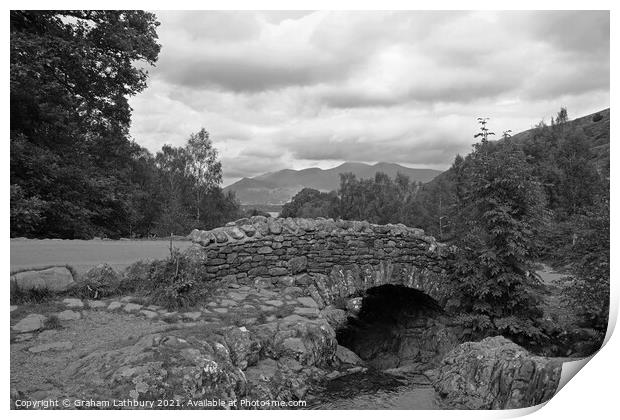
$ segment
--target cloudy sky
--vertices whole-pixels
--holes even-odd
[[[562,106],[567,106],[571,118],[609,107],[609,14],[605,12],[254,12],[191,12],[156,12],[161,24],[158,30],[162,50],[156,67],[150,69],[149,87],[130,101],[134,109],[131,133],[136,141],[155,152],[165,144],[182,145],[190,134],[204,127],[209,131],[222,159],[225,185],[243,177],[286,168],[331,167],[346,161],[395,162],[414,167],[448,168],[456,154],[470,151],[477,117],[490,117],[490,128],[499,134],[504,130],[521,131],[554,114]]]

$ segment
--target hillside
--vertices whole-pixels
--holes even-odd
[[[586,159],[603,178],[609,179],[610,149],[610,108],[567,121],[565,128],[566,132],[576,133],[585,145],[589,146],[591,153]],[[565,204],[558,204],[557,199],[565,193],[560,185],[554,185],[559,181],[550,175],[565,177],[572,175],[565,173],[566,169],[559,168],[557,159],[566,146],[562,143],[556,144],[549,142],[549,131],[541,137],[536,127],[513,135],[509,140],[525,150],[532,149],[532,145],[539,144],[539,153],[535,156],[530,156],[531,163],[538,167],[537,173],[552,177],[543,181],[548,194],[554,195],[554,201],[549,205],[560,211]],[[416,197],[418,216],[413,223],[434,235],[438,235],[438,226],[436,215],[441,213],[439,206],[440,197],[444,209],[449,208],[454,199],[454,193],[455,183],[453,170],[450,168],[422,186]],[[501,128],[493,127],[498,133]],[[570,181],[577,184],[577,180]]]
[[[349,172],[353,173],[359,178],[369,178],[374,177],[376,173],[381,172],[385,173],[392,178],[398,173],[408,176],[411,181],[422,182],[429,182],[442,171],[430,169],[409,168],[398,164],[381,162],[374,165],[352,162],[347,162],[336,167],[324,170],[319,168],[310,168],[299,170],[286,169],[257,176],[253,178],[244,178],[225,188],[224,192],[233,191],[242,204],[283,204],[291,200],[294,195],[302,189],[307,187],[316,189],[320,191],[332,191],[338,188],[340,181],[339,174]]]
[[[584,116],[568,121],[567,124],[569,129],[579,129],[583,131],[584,137],[589,144],[595,161],[599,170],[609,170],[610,148],[610,107],[592,114]],[[534,136],[535,129],[530,129],[517,134],[511,137],[511,141],[519,144],[523,144]]]
[[[594,160],[600,171],[609,171],[610,149],[610,108],[608,108],[597,112],[570,120],[566,123],[569,130],[580,129],[585,134],[584,138],[590,145]],[[534,137],[536,127],[513,135],[510,139],[510,141],[519,145],[523,145]],[[449,177],[450,168],[437,176],[424,187],[439,183]]]

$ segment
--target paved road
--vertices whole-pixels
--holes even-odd
[[[138,260],[163,258],[169,255],[169,240],[122,241],[86,240],[62,240],[48,239],[42,240],[20,239],[12,239],[10,243],[10,259],[11,271],[27,268],[69,264],[79,272],[86,272],[90,267],[103,263],[107,263],[119,270]],[[173,246],[182,249],[187,249],[192,243],[188,241],[173,241]]]

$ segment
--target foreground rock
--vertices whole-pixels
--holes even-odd
[[[15,332],[22,333],[26,333],[36,331],[44,328],[45,323],[48,319],[44,315],[36,314],[30,314],[16,324],[12,328]]]
[[[68,290],[76,284],[71,273],[65,266],[61,267],[53,267],[42,270],[31,270],[18,273],[11,275],[10,279],[12,287],[17,287],[22,290],[49,290],[55,292],[62,292]]]
[[[231,400],[244,398],[259,401],[286,401],[302,399],[313,385],[324,379],[334,366],[337,346],[334,331],[325,320],[310,320],[294,314],[278,321],[249,327],[212,327],[206,323],[167,332],[146,335],[134,343],[114,349],[97,350],[71,363],[66,370],[67,378],[64,382],[71,385],[63,390],[63,398],[76,399],[89,395],[97,395],[99,399],[130,399],[143,400],[172,399],[179,400],[182,408],[211,408],[191,406],[190,401],[205,400]],[[55,343],[33,348],[31,352],[58,350]],[[273,406],[248,407],[239,408],[278,408]]]
[[[66,321],[77,320],[81,318],[80,312],[76,312],[71,310],[66,310],[57,314],[57,318],[61,321]]]
[[[434,387],[447,403],[457,408],[478,409],[510,409],[530,407],[548,401],[555,393],[560,379],[562,363],[558,360],[535,356],[506,338],[499,336],[480,341],[463,343],[447,354],[437,369],[431,372]]]

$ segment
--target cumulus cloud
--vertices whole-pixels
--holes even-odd
[[[540,119],[548,118],[564,105],[574,117],[609,106],[609,13],[604,11],[476,12],[319,12],[301,11],[279,12],[238,12],[194,11],[190,12],[156,12],[162,24],[158,30],[162,49],[157,67],[152,69],[148,89],[130,100],[134,110],[132,136],[154,152],[166,143],[181,145],[189,135],[203,127],[209,130],[222,159],[225,182],[283,168],[326,167],[348,160],[373,162],[386,161],[443,169],[449,165],[456,153],[466,153],[472,145],[476,116],[491,116],[496,131],[528,129]]]

